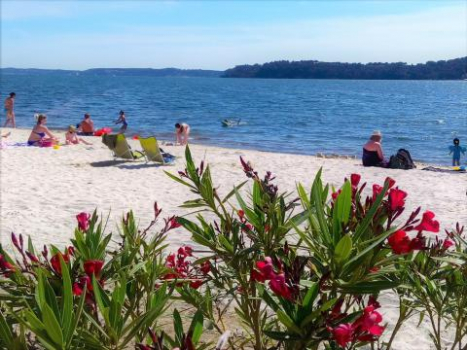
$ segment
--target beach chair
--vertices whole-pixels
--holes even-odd
[[[158,145],[157,139],[154,137],[150,137],[146,138],[139,138],[140,143],[147,161],[147,162],[151,161],[160,163],[164,164],[165,163],[164,158],[162,154]]]
[[[159,163],[163,165],[168,165],[173,163],[176,157],[170,154],[165,153],[160,149],[156,138],[152,136],[147,138],[139,138],[141,146],[142,146],[147,162],[151,161]]]
[[[102,136],[102,142],[107,145],[112,152],[115,158],[119,158],[133,160],[139,159],[145,156],[141,151],[133,151],[129,145],[124,135],[123,134],[111,135],[106,134]]]

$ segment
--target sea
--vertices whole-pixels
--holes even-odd
[[[114,124],[120,110],[124,110],[129,125],[127,135],[154,136],[162,140],[174,140],[174,123],[184,122],[191,126],[191,142],[233,148],[313,155],[319,153],[344,155],[360,157],[363,145],[374,129],[383,132],[383,148],[387,157],[403,148],[409,150],[415,160],[442,165],[450,165],[449,147],[456,136],[461,140],[461,145],[467,146],[467,81],[379,81],[357,80],[297,80],[212,78],[92,76],[82,75],[10,75],[2,74],[0,95],[5,99],[10,92],[16,92],[15,108],[18,127],[31,128],[35,122],[34,113],[47,113],[49,127],[60,129],[79,123],[85,113],[90,113],[97,127],[113,127],[115,131],[120,127]],[[225,128],[221,122],[225,119],[232,121],[233,126]],[[5,117],[3,111],[1,118],[2,125]]]

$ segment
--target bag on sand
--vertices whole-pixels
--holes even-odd
[[[408,150],[401,149],[400,148],[396,154],[391,156],[389,162],[389,168],[396,169],[402,169],[406,170],[411,169],[417,168],[416,167]]]

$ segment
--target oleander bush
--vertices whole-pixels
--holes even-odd
[[[433,345],[437,349],[465,349],[467,345],[467,245],[461,226],[446,232],[446,239],[438,239],[440,225],[431,211],[414,210],[402,221],[407,195],[390,177],[382,184],[374,184],[366,191],[359,175],[353,173],[339,189],[323,184],[319,170],[309,191],[299,183],[294,193],[281,193],[269,171],[262,178],[246,160],[240,159],[246,179],[224,197],[220,197],[209,168],[203,162],[197,167],[187,146],[186,151],[186,168],[177,175],[167,172],[168,176],[192,192],[194,198],[182,204],[192,215],[161,219],[161,209],[155,204],[153,221],[144,229],[138,228],[132,211],[123,217],[119,230],[119,239],[105,232],[105,223],[96,214],[78,213],[74,237],[68,247],[44,246],[40,252],[31,240],[12,234],[12,242],[17,252],[7,252],[0,246],[0,347],[7,349],[152,349],[159,350],[250,349],[258,350],[345,349],[367,348],[390,350],[404,322],[415,316],[419,322],[427,320]],[[399,300],[399,319],[391,326],[383,318],[378,300],[382,292],[394,293]],[[165,241],[166,236],[176,227],[190,232],[194,246],[186,245],[171,253]],[[447,328],[453,330],[448,340],[442,331]],[[252,186],[246,192],[242,188],[247,184]],[[154,230],[160,220],[161,230]]]

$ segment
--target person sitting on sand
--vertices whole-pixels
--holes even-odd
[[[47,120],[47,116],[43,114],[39,114],[37,120],[36,124],[32,130],[27,142],[29,146],[39,146],[45,142],[50,142],[54,144],[58,142],[58,140],[50,131],[45,125]]]
[[[86,141],[81,138],[78,138],[78,136],[76,132],[76,128],[72,125],[70,125],[67,132],[65,136],[65,143],[68,145],[79,144],[80,142],[85,144],[87,145],[91,145],[93,144]]]
[[[452,164],[454,166],[460,166],[460,163],[461,153],[465,155],[466,149],[467,148],[460,146],[460,141],[458,138],[454,138],[453,143],[454,145],[449,147],[450,153],[448,153],[453,155]]]
[[[116,124],[122,123],[122,127],[120,129],[120,133],[124,133],[126,130],[128,125],[127,123],[125,114],[123,110],[122,109],[119,113],[119,118],[115,121],[115,125]]]
[[[93,135],[95,131],[94,128],[94,124],[88,113],[87,112],[84,116],[84,118],[79,125],[79,127],[80,135],[87,136],[91,136]]]
[[[188,144],[188,140],[190,132],[190,127],[188,124],[184,123],[177,123],[175,124],[176,132],[176,144],[184,145]]]
[[[370,137],[367,143],[363,146],[363,150],[362,161],[364,166],[369,166],[386,167],[387,163],[384,158],[384,156],[381,144],[382,140],[382,135],[380,131],[374,131]]]

